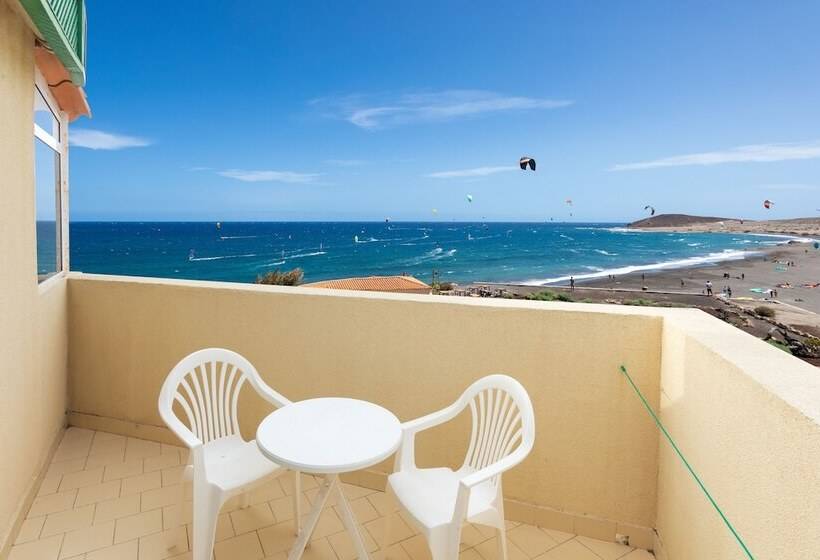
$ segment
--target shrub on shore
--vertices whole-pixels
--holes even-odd
[[[759,306],[754,308],[754,312],[759,316],[768,318],[772,318],[775,316],[775,312],[772,308],[765,306]]]
[[[575,301],[570,296],[563,293],[557,293],[549,290],[545,290],[539,292],[527,294],[526,297],[527,300],[544,301],[559,301],[570,302]]]
[[[302,283],[304,274],[301,268],[296,268],[292,270],[283,272],[278,269],[268,272],[263,275],[257,276],[255,283],[259,284],[289,286],[296,286]]]

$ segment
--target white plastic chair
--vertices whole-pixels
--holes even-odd
[[[285,469],[263,456],[254,441],[244,441],[240,432],[237,411],[238,396],[246,380],[266,400],[277,407],[287,406],[291,402],[265,384],[252,364],[239,354],[225,349],[211,348],[194,352],[183,359],[169,373],[159,395],[159,412],[166,425],[190,448],[189,461],[183,473],[184,480],[193,480],[193,560],[211,560],[218,514],[222,505],[233,496],[244,494],[243,507],[248,505],[247,491],[257,484],[284,473]],[[295,472],[294,498],[294,516],[297,535],[300,528],[300,473]],[[182,410],[189,425],[183,423],[173,409],[176,402]]]
[[[388,477],[387,491],[416,524],[427,539],[433,560],[458,560],[461,527],[465,521],[491,526],[498,530],[499,558],[506,560],[507,551],[501,474],[523,461],[533,447],[535,432],[533,408],[527,392],[519,382],[507,375],[491,375],[474,382],[456,402],[442,410],[403,424],[402,442],[396,460],[395,472]],[[468,406],[472,415],[472,427],[469,446],[463,465],[457,471],[447,468],[418,469],[415,464],[415,437],[417,433],[450,420]],[[385,529],[385,543],[389,542],[389,524]]]

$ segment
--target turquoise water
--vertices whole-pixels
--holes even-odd
[[[737,234],[638,232],[623,229],[620,224],[502,223],[291,223],[226,222],[218,229],[213,222],[72,222],[71,227],[71,270],[98,273],[241,282],[251,282],[259,275],[274,269],[303,268],[306,282],[341,277],[408,273],[430,282],[433,271],[437,271],[443,281],[490,281],[541,284],[566,281],[571,274],[577,279],[646,270],[703,265],[740,258],[757,249],[783,242],[783,238]]]

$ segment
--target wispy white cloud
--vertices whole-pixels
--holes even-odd
[[[667,167],[689,166],[698,165],[703,166],[729,163],[768,162],[820,158],[820,141],[795,143],[764,144],[740,146],[721,151],[705,152],[668,157],[649,161],[614,165],[610,170],[617,171],[637,170]]]
[[[321,175],[317,173],[302,173],[289,171],[255,170],[228,169],[217,173],[222,176],[246,182],[271,182],[294,183],[313,183]]]
[[[129,148],[150,146],[152,142],[144,138],[104,132],[99,130],[89,129],[71,129],[69,136],[70,144],[75,147],[86,148],[97,150],[119,150]]]
[[[323,98],[314,100],[310,103],[320,109],[325,115],[343,119],[358,127],[371,130],[418,122],[435,122],[502,112],[553,109],[571,105],[574,101],[506,95],[490,91],[474,90],[444,90],[439,92],[411,93],[374,96],[352,95],[335,98]]]
[[[188,171],[198,172],[201,171],[210,171],[214,169],[210,167],[200,166],[187,167]]]
[[[343,167],[356,167],[366,165],[370,162],[365,160],[353,159],[329,159],[324,161],[324,163],[331,165]]]
[[[425,177],[443,179],[456,178],[481,177],[504,172],[513,171],[518,168],[514,166],[487,166],[467,169],[435,172],[425,175]]]
[[[772,191],[813,191],[820,190],[820,186],[811,184],[793,183],[780,183],[776,184],[770,184],[758,185],[759,190]]]

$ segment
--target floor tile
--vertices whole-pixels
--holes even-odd
[[[183,488],[179,485],[171,486],[147,490],[141,493],[141,510],[146,511],[171,505],[178,503],[182,499],[183,493]]]
[[[133,459],[135,460],[125,461],[118,463],[114,463],[106,465],[103,478],[103,481],[108,481],[116,479],[121,479],[138,475],[143,473],[143,459]]]
[[[276,523],[275,517],[267,503],[262,503],[229,513],[235,533],[238,535],[272,525]]]
[[[111,522],[82,529],[66,533],[60,553],[60,558],[64,559],[91,551],[101,549],[113,545],[114,523],[112,520]]]
[[[89,456],[86,462],[86,467],[87,469],[91,468],[102,467],[119,464],[124,462],[124,451],[120,451],[118,452],[94,455]]]
[[[482,543],[475,547],[476,550],[484,560],[500,560],[498,552],[497,536]],[[529,560],[529,557],[513,542],[509,539],[507,539],[507,554],[508,560]]]
[[[559,544],[571,539],[575,537],[575,535],[561,531],[551,529],[539,528],[546,533],[554,540]]]
[[[390,545],[404,540],[413,536],[414,532],[397,513],[391,515]],[[384,545],[383,543],[385,526],[385,518],[381,517],[363,525],[366,529],[382,549]]]
[[[507,532],[508,540],[511,541],[523,551],[528,557],[533,558],[555,547],[558,543],[545,533],[535,526],[523,524]]]
[[[46,518],[44,516],[25,520],[24,520],[19,530],[14,544],[20,544],[38,539]]]
[[[140,512],[140,494],[132,494],[134,495],[125,496],[118,498],[97,503],[95,511],[94,522],[96,524],[104,523],[113,520],[134,515]]]
[[[361,524],[371,521],[379,517],[379,513],[372,504],[365,496],[354,500],[349,500],[350,507],[357,521]],[[337,515],[341,515],[341,510],[339,505],[335,505],[334,508],[336,511]]]
[[[170,454],[169,452],[165,454],[162,454],[151,457],[145,458],[143,462],[143,468],[144,472],[151,472],[171,467],[175,467],[180,465],[179,454],[177,453]]]
[[[138,540],[132,540],[127,542],[111,546],[97,551],[89,552],[86,556],[85,560],[137,560],[138,554]]]
[[[572,539],[555,547],[543,554],[536,557],[536,560],[601,560],[597,555],[576,540]]]
[[[617,560],[633,550],[633,548],[613,542],[607,542],[582,536],[575,537],[582,544],[591,550],[603,560]]]
[[[127,517],[121,518],[116,521],[115,534],[114,542],[119,543],[134,539],[154,533],[162,531],[162,510],[158,509]]]
[[[255,560],[262,559],[264,556],[262,547],[260,543],[260,539],[256,532],[246,533],[246,534],[231,538],[214,545],[214,560]]]
[[[45,476],[41,483],[37,493],[38,497],[55,493],[58,491],[59,485],[62,478],[62,474],[52,474],[54,475]]]
[[[139,540],[139,552],[138,556],[139,560],[163,560],[187,552],[189,545],[186,527],[179,527],[174,529],[141,537]]]
[[[93,469],[80,471],[73,473],[64,474],[60,483],[59,490],[61,492],[68,491],[74,489],[98,484],[102,481],[103,471],[103,467]]]
[[[121,495],[126,495],[136,493],[140,493],[149,490],[159,488],[161,487],[161,474],[158,470],[154,472],[138,475],[123,479],[122,484]]]
[[[619,560],[654,560],[654,556],[650,553],[644,550],[636,549],[624,556]]]
[[[432,556],[426,539],[423,535],[419,534],[402,541],[400,544],[412,560],[431,560]],[[496,560],[494,556],[492,559],[483,559],[486,560]]]
[[[124,454],[125,451],[126,437],[116,437],[114,438],[95,438],[90,449],[89,456],[109,454]]]
[[[289,521],[285,521],[265,528],[258,531],[258,536],[266,556],[272,556],[277,553],[284,551],[288,551],[292,546],[296,539],[293,522]]]
[[[60,475],[80,471],[85,467],[86,461],[86,457],[63,461],[56,461],[51,463],[47,469],[46,476]]]
[[[142,459],[155,456],[161,454],[161,448],[159,443],[129,437],[126,442],[125,455],[126,461],[137,459]]]
[[[161,470],[161,482],[162,486],[170,486],[179,484],[183,482],[183,472],[186,466],[182,465],[172,466]],[[162,455],[157,456],[162,458]],[[150,472],[146,470],[145,472]]]
[[[292,520],[294,517],[293,498],[290,496],[285,496],[280,498],[275,499],[268,502],[276,518],[277,523],[287,520]],[[302,513],[305,514],[310,511],[310,504],[306,497],[303,494],[300,504]]]
[[[249,502],[251,505],[264,502],[268,502],[275,499],[281,498],[286,496],[278,479],[274,479],[266,482],[250,491]]]
[[[7,560],[57,560],[63,537],[61,534],[48,538],[37,540],[27,543],[13,546]]]
[[[31,518],[62,511],[67,510],[72,508],[76,498],[77,490],[70,490],[72,491],[52,494],[35,498],[29,511],[27,517]]]
[[[353,539],[348,532],[345,530],[328,536],[327,539],[339,560],[353,560],[357,558],[357,554],[353,543]],[[366,550],[371,553],[379,549],[376,542],[365,529],[360,532]]]
[[[119,498],[121,482],[117,480],[90,486],[79,488],[75,503],[75,507],[86,505],[112,499]]]
[[[321,539],[311,541],[310,545],[305,550],[302,556],[302,560],[337,560],[337,557],[326,537]]]
[[[92,525],[94,510],[94,505],[89,505],[79,508],[65,511],[57,513],[49,514],[46,519],[45,523],[41,532],[41,537],[44,537],[88,527]]]

